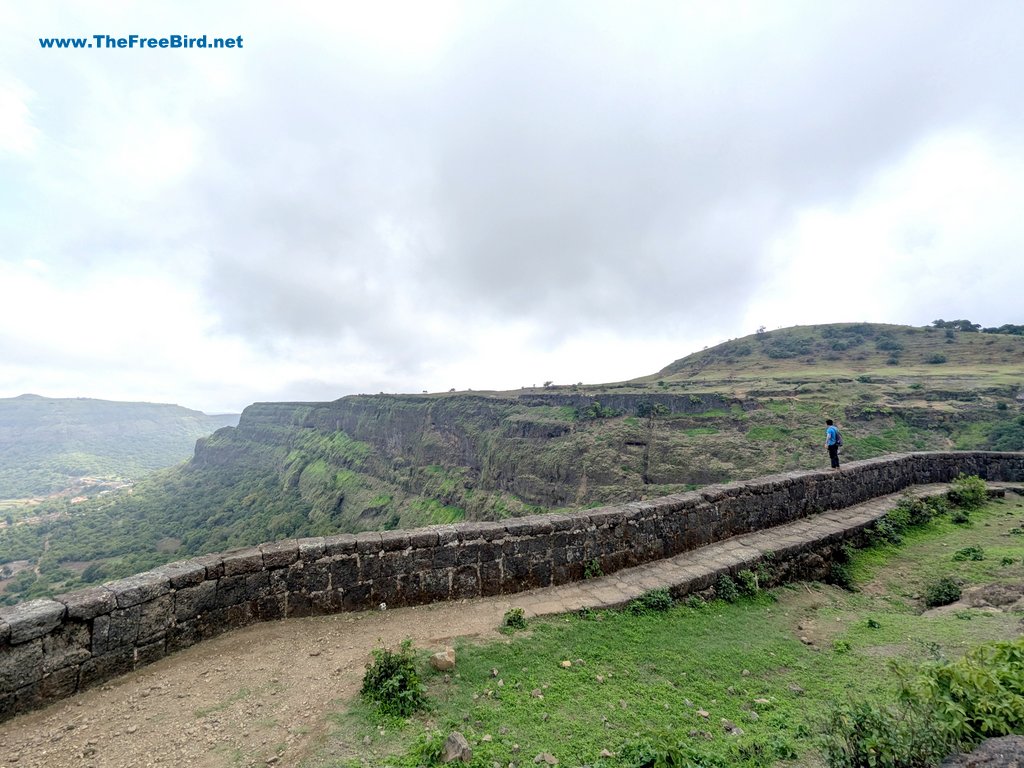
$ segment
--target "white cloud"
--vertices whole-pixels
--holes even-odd
[[[1014,321],[1020,302],[1006,287],[1024,281],[1024,232],[1018,223],[1024,199],[1024,156],[1020,148],[991,135],[957,132],[927,137],[900,162],[880,172],[847,205],[807,208],[798,214],[792,227],[773,242],[771,251],[774,277],[744,314],[748,322],[773,327],[818,322],[866,320],[922,324],[941,317],[966,317],[989,326]]]

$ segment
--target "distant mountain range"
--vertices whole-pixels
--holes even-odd
[[[218,428],[237,424],[238,414],[208,415],[175,405],[129,402],[117,402],[85,398],[57,399],[28,394],[0,400],[0,499],[35,497],[64,492],[88,492],[111,480],[135,480],[154,470],[174,465],[188,459],[198,438],[210,435]]]

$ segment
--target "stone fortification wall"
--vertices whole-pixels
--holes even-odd
[[[0,719],[52,702],[230,629],[259,621],[368,609],[385,602],[390,607],[515,592],[583,579],[585,564],[596,559],[605,573],[673,555],[737,535],[855,504],[917,484],[947,482],[959,474],[976,474],[988,480],[1024,481],[1024,453],[952,452],[898,455],[848,464],[841,473],[795,472],[645,501],[567,514],[527,517],[492,523],[467,523],[404,531],[389,531],[283,541],[174,563],[146,573],[77,592],[0,609]]]

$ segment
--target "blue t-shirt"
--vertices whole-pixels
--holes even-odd
[[[827,443],[828,446],[834,445],[837,441],[838,429],[833,425],[827,427],[826,433]]]

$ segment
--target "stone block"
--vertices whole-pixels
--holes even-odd
[[[449,599],[451,592],[451,572],[447,570],[432,570],[421,574],[421,585],[423,593],[427,598],[428,602],[440,601]]]
[[[379,606],[383,604],[390,608],[400,607],[405,604],[405,598],[402,580],[396,577],[375,580],[371,585],[370,601],[372,606]]]
[[[264,567],[268,569],[277,569],[286,567],[298,560],[299,554],[298,545],[296,540],[286,540],[261,545],[260,548],[263,558]]]
[[[138,637],[141,608],[138,604],[128,608],[115,610],[109,616],[109,622],[106,634],[106,646],[103,652],[113,652],[119,649],[134,647]],[[94,622],[94,645],[96,640],[96,630],[97,622],[104,617],[98,617]]]
[[[206,566],[195,560],[187,560],[168,564],[156,569],[168,578],[171,588],[176,590],[198,585],[206,579]]]
[[[378,554],[382,548],[381,532],[364,531],[356,534],[356,545],[357,551],[360,555],[367,554]]]
[[[331,587],[331,578],[330,574],[331,562],[326,559],[322,559],[315,561],[300,560],[288,567],[286,578],[289,592],[304,592],[309,593],[323,591]]]
[[[118,608],[127,608],[156,598],[169,593],[171,588],[169,577],[164,573],[157,571],[151,571],[111,582],[105,585],[114,594]]]
[[[429,529],[412,530],[409,535],[410,545],[413,549],[427,549],[435,547],[438,542],[438,535],[436,531]]]
[[[119,649],[110,653],[99,656],[95,656],[83,663],[79,669],[79,682],[78,686],[80,690],[103,682],[114,677],[130,672],[134,669],[134,647]]]
[[[310,562],[318,560],[324,557],[326,546],[326,540],[322,537],[311,537],[309,538],[303,538],[298,540],[299,560],[303,562]]]
[[[456,568],[452,573],[451,586],[451,590],[450,594],[452,599],[456,599],[471,598],[480,596],[480,578],[477,566],[471,565],[464,565]]]
[[[42,669],[43,649],[41,639],[37,638],[17,645],[0,647],[0,693],[13,693],[17,690],[41,679],[43,673]]]
[[[257,547],[249,547],[223,554],[224,576],[228,577],[259,572],[264,569],[263,556],[262,551]]]
[[[199,642],[202,638],[197,628],[193,622],[176,625],[170,628],[167,635],[166,642],[167,651],[169,654],[192,646]]]
[[[39,695],[40,703],[54,702],[72,695],[78,690],[79,666],[71,666],[56,670],[43,676],[39,683]]]
[[[360,581],[359,559],[353,554],[332,559],[329,564],[330,586],[334,589],[346,589]]]
[[[407,532],[399,530],[390,530],[381,532],[381,550],[385,552],[391,552],[405,550],[410,546],[410,538]]]
[[[481,541],[478,540],[473,542],[468,542],[456,549],[456,566],[475,565],[480,562]]]
[[[370,584],[361,583],[352,586],[344,591],[343,596],[343,607],[345,611],[352,611],[365,610],[371,606],[370,595]]]
[[[65,614],[66,608],[64,604],[50,599],[39,599],[0,608],[0,620],[10,627],[9,642],[13,645],[24,643],[44,635],[59,625]]]
[[[215,607],[217,583],[213,581],[204,581],[196,585],[178,590],[174,594],[174,614],[177,622],[181,623],[189,620]]]
[[[137,648],[135,653],[134,666],[137,667],[148,665],[166,656],[168,652],[167,647],[166,638],[162,637]]]
[[[354,555],[357,551],[357,543],[356,536],[352,534],[337,534],[323,538],[324,548],[323,556],[327,558],[348,555]]]
[[[109,613],[116,608],[116,600],[114,594],[108,589],[104,587],[92,587],[57,596],[56,600],[64,604],[67,610],[67,618],[74,620],[89,620],[103,614]]]
[[[457,562],[459,548],[457,543],[453,543],[448,545],[440,546],[433,551],[433,569],[447,569],[455,566]]]
[[[138,643],[144,643],[158,636],[162,636],[171,625],[174,614],[174,595],[167,594],[156,599],[140,605]]]
[[[91,647],[91,632],[88,623],[77,621],[70,621],[65,623],[60,627],[42,638],[42,671],[44,676],[69,666],[77,666],[92,656]]]

